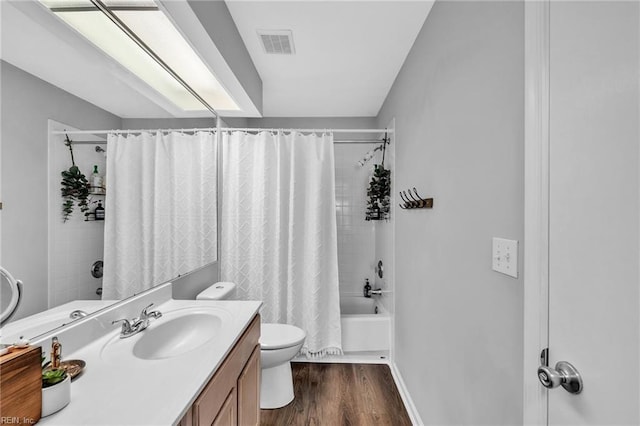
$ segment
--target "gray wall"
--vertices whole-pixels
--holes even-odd
[[[195,299],[198,294],[219,280],[218,262],[213,263],[203,267],[181,277],[173,280],[172,295],[174,299],[192,300]]]
[[[519,240],[522,248],[524,229],[523,149],[524,145],[524,7],[522,2],[436,2],[379,114],[378,126],[396,117],[396,188],[416,187],[421,194],[435,197],[434,210],[399,211],[396,220],[396,315],[395,360],[424,422],[443,425],[518,424],[522,423],[523,313],[523,281],[491,271],[492,236]]]
[[[3,206],[2,215],[2,266],[24,282],[24,292],[21,305],[14,319],[20,318],[47,309],[48,245],[48,182],[47,178],[48,134],[48,118],[82,129],[105,129],[122,127],[120,118],[105,111],[21,70],[6,62],[0,61],[1,73],[1,141],[2,145],[1,158],[1,190]]]
[[[216,118],[165,118],[159,119],[137,118],[122,118],[122,129],[163,129],[212,128],[216,127]],[[222,117],[223,126],[236,127],[247,127],[248,118],[226,118]]]
[[[376,117],[297,117],[293,118],[285,117],[272,117],[268,118],[247,118],[247,124],[250,127],[267,128],[311,128],[317,129],[346,128],[375,128],[376,124]],[[371,137],[375,135],[370,134],[365,136]],[[347,136],[341,135],[342,138],[347,138]]]
[[[163,118],[159,119],[139,118],[122,118],[122,129],[130,129],[134,130],[145,129],[163,129],[212,128],[216,127],[216,118]]]

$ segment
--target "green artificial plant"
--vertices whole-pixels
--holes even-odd
[[[70,217],[73,212],[75,204],[79,207],[81,212],[86,214],[89,210],[88,204],[89,190],[89,183],[85,176],[75,164],[72,146],[72,141],[66,136],[65,144],[69,149],[71,157],[72,165],[69,169],[61,172],[62,177],[61,186],[61,192],[63,199],[62,211],[63,215],[63,221],[66,222]]]
[[[385,220],[389,219],[390,209],[391,179],[391,171],[385,168],[384,164],[386,149],[386,144],[389,142],[385,134],[384,143],[382,147],[383,153],[381,164],[374,165],[374,170],[367,191],[368,200],[365,218],[367,221],[372,220]]]
[[[366,220],[385,220],[389,218],[390,208],[391,174],[391,170],[385,169],[383,164],[379,164],[374,166],[373,176],[371,178],[367,192],[368,197],[366,215]]]
[[[67,376],[67,372],[62,368],[54,369],[47,367],[51,364],[49,362],[45,363],[45,358],[43,355],[42,360],[43,365],[42,370],[42,388],[45,388],[53,386],[65,380]]]

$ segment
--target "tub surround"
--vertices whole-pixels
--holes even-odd
[[[255,318],[262,302],[216,301],[191,301],[171,299],[171,284],[166,284],[88,317],[64,329],[33,342],[46,348],[55,334],[63,345],[63,359],[81,359],[87,362],[87,370],[71,385],[71,402],[66,408],[51,416],[40,420],[43,425],[101,425],[178,424],[186,414],[193,414],[192,406],[204,389],[210,389],[210,380]],[[127,357],[122,351],[116,356],[109,352],[113,343],[128,343],[123,339],[119,340],[120,326],[110,325],[113,319],[136,317],[142,308],[153,302],[153,309],[167,315],[152,322],[148,329],[131,338],[130,347],[138,340],[181,310],[208,310],[221,313],[222,324],[216,336],[196,349],[170,358],[150,360],[139,359],[131,353]]]

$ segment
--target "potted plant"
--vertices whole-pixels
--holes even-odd
[[[64,408],[70,401],[70,388],[71,378],[63,368],[51,368],[48,363],[44,363],[45,357],[42,357],[43,362],[42,377],[42,417],[50,415]]]

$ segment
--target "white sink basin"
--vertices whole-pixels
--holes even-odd
[[[221,336],[225,334],[225,325],[229,323],[232,317],[231,313],[224,309],[214,308],[187,308],[163,312],[163,316],[157,319],[152,320],[148,328],[133,336],[121,339],[118,332],[113,334],[104,344],[101,351],[101,356],[105,361],[118,362],[126,362],[133,359],[146,360],[163,360],[178,357],[194,351],[210,342],[214,339],[219,340]]]
[[[222,322],[219,316],[205,313],[195,313],[176,317],[163,322],[163,318],[158,319],[154,327],[141,332],[141,336],[133,346],[133,353],[137,358],[154,360],[175,357],[191,351],[205,344],[219,334]]]

